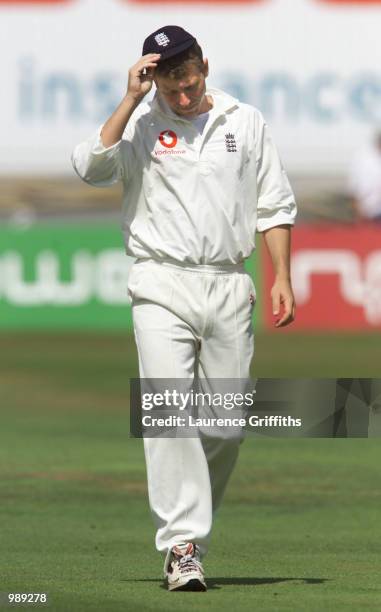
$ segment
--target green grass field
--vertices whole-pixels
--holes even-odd
[[[99,611],[167,610],[176,607],[194,610],[257,610],[262,611],[381,610],[379,555],[381,534],[380,443],[378,439],[247,439],[243,446],[240,459],[215,526],[210,553],[204,561],[210,590],[206,593],[166,593],[161,580],[162,561],[153,544],[154,531],[146,496],[145,473],[141,441],[129,438],[128,401],[128,379],[137,375],[136,356],[131,338],[121,335],[71,334],[27,334],[1,335],[0,376],[1,561],[0,592],[48,592],[51,611]],[[285,334],[269,338],[258,336],[255,374],[263,376],[379,376],[378,336],[292,337]]]

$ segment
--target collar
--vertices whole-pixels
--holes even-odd
[[[238,99],[237,99],[222,91],[216,88],[208,88],[206,91],[206,95],[210,95],[213,100],[213,107],[209,112],[214,119],[237,107],[239,103]],[[158,91],[156,91],[154,98],[149,104],[153,112],[158,113],[172,119],[171,120],[189,123],[189,119],[182,118],[171,110],[160,95]]]

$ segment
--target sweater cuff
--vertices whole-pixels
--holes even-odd
[[[111,158],[119,151],[120,147],[122,141],[120,140],[114,144],[108,147],[105,147],[102,141],[101,134],[103,128],[103,124],[98,130],[94,138],[94,141],[91,152],[95,155],[99,155],[106,154],[106,158]]]
[[[290,210],[280,209],[277,211],[273,211],[272,214],[269,210],[267,216],[266,214],[257,219],[257,231],[262,232],[277,226],[284,225],[294,225],[296,213],[296,209]]]

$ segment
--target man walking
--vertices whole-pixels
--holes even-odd
[[[262,232],[273,262],[275,277],[272,299],[276,328],[289,324],[294,318],[294,301],[290,280],[290,227],[294,222],[296,208],[292,191],[265,123],[259,111],[216,89],[207,89],[208,64],[195,38],[179,26],[164,26],[145,39],[142,58],[130,69],[127,92],[118,108],[92,138],[77,146],[73,154],[73,164],[80,177],[91,184],[105,186],[121,180],[124,187],[124,211],[123,226],[127,253],[137,258],[130,274],[128,288],[132,303],[135,336],[138,350],[141,379],[248,379],[253,350],[251,319],[256,290],[242,263],[255,249],[255,232]],[[169,590],[207,590],[201,560],[207,551],[214,513],[220,502],[237,457],[241,438],[222,435],[206,435],[201,431],[197,437],[181,438],[148,437],[144,439],[150,506],[157,525],[156,548],[166,554],[164,570]],[[157,89],[153,102],[141,103],[154,81]]]

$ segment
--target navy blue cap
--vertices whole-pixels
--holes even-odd
[[[158,29],[147,37],[144,42],[142,56],[151,53],[160,53],[161,55],[159,62],[174,56],[184,51],[193,45],[196,40],[192,35],[179,26],[169,25]]]

